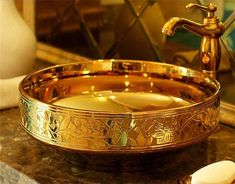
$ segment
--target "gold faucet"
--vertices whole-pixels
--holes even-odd
[[[196,4],[191,3],[186,6],[187,9],[194,7],[200,8],[202,10],[207,11],[207,17],[204,18],[202,24],[183,18],[178,17],[174,17],[167,21],[164,25],[162,29],[162,32],[168,35],[173,35],[176,28],[181,27],[182,27],[202,37],[201,40],[200,48],[199,53],[202,66],[202,71],[207,74],[214,78],[216,77],[216,73],[219,67],[221,54],[221,50],[220,45],[219,38],[224,32],[224,27],[223,23],[219,21],[218,17],[215,16],[214,13],[217,9],[217,7],[211,3],[207,6],[203,6]]]

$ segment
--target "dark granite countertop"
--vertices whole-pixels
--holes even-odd
[[[157,163],[151,164],[156,167],[149,168],[146,166],[144,171],[126,172],[104,172],[80,168],[77,164],[65,160],[62,154],[33,139],[23,129],[20,124],[19,109],[17,108],[13,108],[0,111],[0,162],[4,163],[25,174],[40,183],[106,183],[172,183],[177,183],[178,178],[186,176],[194,172],[200,168],[206,165],[216,161],[227,159],[235,161],[235,129],[227,126],[221,125],[219,131],[211,136],[203,142],[182,149],[177,151],[169,151],[161,154],[155,153],[154,157],[158,157],[160,158]]]

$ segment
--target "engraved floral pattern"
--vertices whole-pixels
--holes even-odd
[[[189,142],[195,139],[200,139],[201,135],[208,134],[218,125],[219,119],[219,97],[218,99],[209,101],[202,106],[194,107],[187,111],[178,112],[176,111],[171,111],[167,113],[158,113],[144,117],[134,116],[130,114],[122,117],[118,116],[112,116],[102,115],[98,113],[78,112],[74,112],[57,108],[50,109],[42,103],[33,103],[29,100],[22,98],[20,102],[21,110],[22,124],[29,133],[38,139],[46,142],[50,144],[61,146],[67,148],[79,150],[101,150],[136,149],[146,147],[157,149],[167,145],[175,145]]]

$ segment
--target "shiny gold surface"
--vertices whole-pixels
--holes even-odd
[[[217,9],[216,6],[211,3],[207,6],[202,6],[195,4],[191,3],[186,6],[187,10],[193,7],[201,8],[200,9],[208,12],[207,17],[205,17],[202,24],[186,19],[178,17],[174,17],[167,21],[164,25],[162,29],[162,32],[168,35],[173,35],[176,28],[181,27],[182,27],[197,35],[201,36],[201,43],[199,52],[202,66],[202,71],[212,77],[216,77],[216,71],[218,70],[220,62],[221,54],[221,50],[219,41],[219,37],[224,33],[224,27],[223,23],[219,21],[218,17],[215,16],[214,13]]]
[[[51,67],[38,71],[27,76],[20,85],[20,109],[23,126],[27,132],[37,139],[50,145],[54,145],[62,148],[77,151],[85,151],[97,153],[141,153],[174,149],[194,143],[203,140],[217,129],[219,118],[219,83],[203,73],[182,67],[177,66],[144,61],[114,60],[97,60],[99,61],[82,62]],[[137,110],[131,110],[127,108],[123,111],[113,111],[112,106],[108,110],[96,108],[92,110],[72,107],[68,107],[53,104],[60,100],[72,97],[86,93],[98,94],[102,91],[115,94],[119,92],[125,96],[125,93],[131,94],[133,100],[121,102],[126,102],[128,107],[136,101],[140,100],[139,94],[157,95],[161,103],[164,98],[168,96],[187,102],[180,105],[176,105],[170,102],[164,109],[162,104],[156,107]]]

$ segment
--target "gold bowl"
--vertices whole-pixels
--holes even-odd
[[[123,154],[156,152],[166,150],[175,149],[196,143],[205,139],[217,129],[219,120],[219,93],[220,85],[216,80],[200,72],[182,67],[154,62],[127,60],[98,60],[87,62],[81,62],[50,67],[30,74],[22,81],[19,88],[20,92],[20,109],[23,126],[28,133],[35,138],[47,144],[55,146],[61,149],[78,152],[86,152],[94,154]]]

